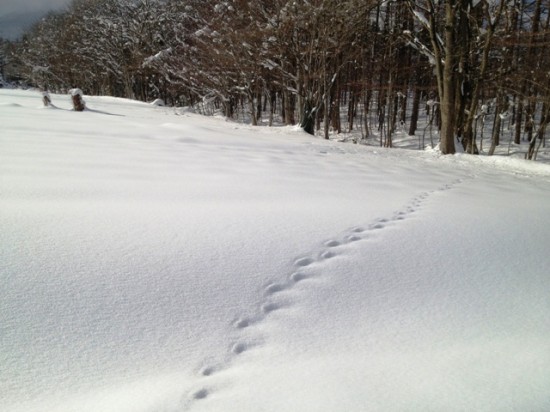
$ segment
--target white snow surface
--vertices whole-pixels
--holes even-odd
[[[86,96],[88,111],[72,112],[69,96],[52,95],[53,108],[43,108],[39,92],[0,89],[0,410],[14,412],[331,411],[550,411],[550,166],[502,157],[441,156],[435,151],[384,149],[317,139],[292,128],[257,128],[228,121],[122,99]]]

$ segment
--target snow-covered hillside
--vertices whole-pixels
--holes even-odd
[[[296,412],[435,411],[550,411],[550,166],[500,157],[440,156],[435,152],[389,150],[316,139],[290,128],[256,128],[131,101],[104,97],[87,97],[88,112],[72,112],[68,96],[51,96],[58,109],[42,108],[39,93],[0,89],[0,410],[14,412],[292,411]]]

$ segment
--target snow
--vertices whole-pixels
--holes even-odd
[[[423,13],[417,10],[413,10],[413,13],[417,19],[424,27],[428,29],[430,28],[430,24],[429,21]]]
[[[165,106],[165,103],[163,99],[158,98],[156,99],[152,102],[151,103],[152,105],[157,106]]]
[[[69,90],[69,94],[72,96],[83,96],[83,93],[81,89],[77,88],[72,88],[74,89]]]
[[[548,231],[550,224],[550,166],[506,157],[440,156],[438,152],[376,148],[316,139],[291,127],[256,128],[228,121],[122,99],[86,96],[89,111],[72,112],[69,96],[51,95],[55,108],[42,108],[40,92],[0,89],[0,348],[0,410],[15,412],[273,411],[550,410],[550,327]]]

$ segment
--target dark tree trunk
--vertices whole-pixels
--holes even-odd
[[[71,97],[73,105],[74,110],[80,112],[85,110],[85,103],[82,97],[82,92],[78,89],[74,89],[72,90],[71,91]]]
[[[410,122],[409,127],[408,136],[414,136],[416,131],[418,122],[420,105],[421,95],[422,94],[421,90],[417,87],[414,91],[412,109]]]
[[[314,135],[315,125],[315,110],[312,105],[310,101],[306,99],[304,103],[304,107],[303,112],[302,121],[300,125],[303,129],[303,130],[312,135]]]

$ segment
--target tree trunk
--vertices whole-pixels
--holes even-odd
[[[516,144],[521,144],[521,131],[523,116],[523,102],[521,97],[518,97],[518,99],[515,119],[514,140],[515,145]]]
[[[80,112],[85,110],[85,103],[82,97],[82,91],[79,89],[72,89],[70,92],[74,110]]]
[[[541,113],[541,118],[540,123],[536,132],[529,142],[529,147],[527,152],[525,158],[529,160],[536,160],[536,156],[538,149],[542,144],[544,142],[544,138],[547,126],[550,119],[550,95],[547,95],[545,100],[543,106]],[[537,148],[536,143],[540,138],[539,145]]]
[[[440,130],[440,149],[443,154],[454,154],[456,150],[454,141],[455,133],[456,114],[455,107],[455,96],[456,84],[454,71],[456,58],[454,54],[455,40],[456,11],[454,6],[458,2],[454,1],[448,1],[445,5],[445,46],[441,49],[435,25],[435,11],[432,7],[430,15],[430,36],[433,49],[436,68],[436,77],[438,85],[438,92],[440,103],[441,129]]]
[[[304,131],[314,136],[315,116],[315,110],[310,100],[311,99],[305,99],[304,104],[302,119],[300,125]]]
[[[285,90],[284,93],[284,119],[285,125],[294,125],[295,123],[295,117],[294,110],[291,93],[287,90]]]
[[[420,106],[420,102],[422,93],[419,87],[416,87],[414,91],[412,109],[410,122],[409,127],[408,135],[411,136],[415,135],[418,123],[419,114]]]
[[[495,112],[495,118],[493,126],[492,139],[491,146],[488,155],[490,156],[494,154],[496,147],[500,145],[500,137],[502,125],[502,121],[501,114],[505,112],[508,107],[508,103],[502,93],[499,93],[497,97],[497,102]]]

